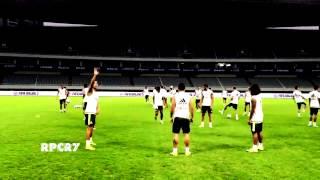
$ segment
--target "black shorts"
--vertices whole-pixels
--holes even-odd
[[[297,103],[297,106],[300,111],[302,105],[305,105],[306,107],[306,103],[304,102],[301,102]]]
[[[255,127],[253,127],[253,123],[251,123],[251,126],[250,124],[252,134],[257,133],[258,133],[262,132],[263,128],[263,123],[261,123],[255,124]]]
[[[320,109],[317,108],[310,108],[310,115],[317,115],[318,114],[318,110]]]
[[[83,94],[82,98],[83,96],[83,100],[85,98],[85,94]]]
[[[148,99],[149,97],[149,95],[145,95],[145,99]]]
[[[226,101],[228,99],[224,97],[223,100],[224,101]]]
[[[202,106],[201,110],[203,114],[207,112],[210,114],[212,113],[212,108],[209,106]]]
[[[85,125],[92,127],[94,127],[96,122],[96,115],[94,114],[85,114]]]
[[[227,106],[227,107],[231,107],[236,110],[237,110],[238,104],[229,103]]]
[[[250,106],[250,102],[245,102],[245,106]]]
[[[200,103],[200,99],[196,99],[195,103],[197,104]]]
[[[156,110],[161,111],[163,110],[163,106],[158,106]]]
[[[61,105],[66,103],[66,99],[60,99],[60,103]]]
[[[174,120],[172,128],[172,132],[176,134],[180,133],[181,128],[184,134],[190,133],[190,120],[188,119],[176,117]]]

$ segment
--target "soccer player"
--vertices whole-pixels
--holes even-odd
[[[250,113],[250,108],[251,98],[251,94],[249,89],[248,87],[248,91],[245,92],[245,100],[244,115],[246,115],[246,113],[249,117]],[[248,109],[248,113],[247,111]]]
[[[155,112],[155,120],[157,120],[159,112],[160,112],[160,123],[163,124],[163,107],[164,105],[163,98],[164,100],[163,95],[160,91],[160,87],[159,86],[155,88],[153,99]]]
[[[317,119],[318,110],[320,107],[320,93],[318,91],[319,88],[318,85],[315,85],[313,91],[309,93],[309,98],[310,114],[310,120],[308,126],[311,127],[318,127],[316,123]]]
[[[58,91],[57,96],[59,96],[60,110],[60,112],[66,112],[66,107],[67,91],[66,89],[62,84],[60,88],[58,88]]]
[[[94,68],[94,71],[93,76],[90,83],[86,98],[87,100],[87,104],[85,108],[85,125],[87,126],[86,133],[86,144],[85,149],[90,150],[94,150],[96,149],[92,146],[95,145],[95,144],[92,139],[93,131],[96,121],[96,115],[98,115],[100,110],[99,108],[99,104],[98,103],[99,97],[96,91],[98,87],[98,83],[96,80],[96,78],[99,74],[99,72],[97,68]]]
[[[302,105],[304,106],[302,112],[306,111],[304,110],[306,107],[305,98],[299,89],[298,86],[293,87],[296,89],[293,92],[293,97],[297,105],[298,110],[297,115],[299,117],[301,117],[301,111]]]
[[[200,109],[201,92],[202,94],[201,87],[197,87],[199,88],[195,90],[195,103],[197,111],[198,112],[202,111]]]
[[[262,131],[263,127],[263,116],[262,101],[262,97],[260,93],[261,92],[260,88],[257,84],[253,84],[250,88],[250,92],[252,96],[251,103],[251,109],[250,116],[248,122],[249,126],[250,125],[253,138],[253,144],[252,148],[248,149],[247,152],[257,153],[259,149],[260,151],[264,150],[263,141]]]
[[[209,128],[212,128],[212,106],[214,101],[214,97],[213,92],[209,89],[207,84],[204,84],[204,88],[201,94],[201,100],[200,102],[202,114],[201,125],[198,127],[203,128],[204,128],[204,120],[206,112],[208,113],[209,119]]]
[[[162,95],[164,107],[167,107],[167,91],[164,86],[161,86],[160,92]]]
[[[170,86],[169,97],[170,95],[170,102],[172,105],[172,100],[174,96],[177,92],[176,88],[175,90],[173,86]]]
[[[226,105],[227,101],[228,94],[227,90],[223,89],[222,93],[222,97],[224,106]]]
[[[227,102],[228,93],[227,90],[223,89],[221,95],[223,102],[223,107],[225,107]],[[223,109],[219,111],[222,115],[223,113]]]
[[[148,102],[149,102],[149,90],[147,86],[145,86],[145,88],[143,92],[144,93],[145,101]]]
[[[231,107],[235,110],[235,114],[236,120],[240,119],[238,117],[238,110],[237,112],[239,98],[240,96],[240,92],[235,88],[237,87],[233,87],[233,90],[231,94],[230,93],[231,101],[228,105],[226,105],[224,109],[221,113],[222,114],[223,114],[225,110],[229,107]],[[231,118],[231,114],[230,113],[226,116],[229,118]]]
[[[189,147],[190,143],[190,139],[189,135],[190,131],[190,121],[191,123],[194,115],[194,110],[192,105],[191,96],[187,93],[185,91],[185,85],[181,82],[178,86],[178,91],[173,98],[172,101],[171,111],[170,116],[172,120],[170,121],[174,124],[172,125],[173,139],[173,150],[171,154],[171,155],[175,156],[179,155],[178,154],[179,135],[181,128],[184,135],[185,153],[186,156],[190,156],[191,154]]]

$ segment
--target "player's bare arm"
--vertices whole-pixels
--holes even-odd
[[[255,114],[256,106],[256,100],[254,99],[251,100],[252,108],[250,114],[250,116],[248,122],[249,123],[251,123],[251,119],[252,119],[254,112]]]
[[[88,90],[88,94],[92,94],[93,88],[94,88],[94,84],[96,80],[96,78],[99,74],[98,68],[94,68],[94,71],[93,76],[90,82],[90,85]]]

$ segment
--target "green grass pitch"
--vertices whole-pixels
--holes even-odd
[[[169,109],[165,109],[165,124],[161,125],[153,119],[154,113],[151,104],[146,104],[143,98],[116,98],[100,97],[101,114],[97,118],[97,128],[94,134],[94,140],[97,144],[95,152],[84,150],[85,127],[81,110],[71,107],[81,102],[81,97],[73,97],[67,113],[59,113],[58,108],[58,102],[55,97],[0,97],[1,106],[0,111],[0,179],[141,179],[320,179],[320,128],[308,128],[307,124],[309,116],[307,111],[302,118],[296,118],[296,106],[293,100],[277,100],[265,99],[264,104],[265,124],[264,122],[265,151],[254,154],[247,153],[245,150],[251,146],[251,137],[246,116],[241,116],[243,111],[243,101],[240,102],[239,111],[240,121],[229,120],[217,113],[222,107],[221,99],[217,99],[214,108],[214,127],[210,130],[207,123],[204,129],[199,128],[200,114],[196,112],[191,134],[191,146],[192,156],[184,157],[182,138],[180,138],[179,157],[171,157],[172,143],[171,125],[169,121]],[[76,152],[56,152],[48,153],[40,152],[40,143],[81,142],[80,149]]]

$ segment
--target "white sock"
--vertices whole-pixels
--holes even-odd
[[[173,148],[173,152],[176,153],[177,153],[178,149],[177,148]]]
[[[212,122],[209,122],[209,126],[212,126]]]
[[[312,125],[312,121],[309,121],[309,125]]]
[[[201,122],[201,126],[204,126],[204,122]]]
[[[316,122],[313,122],[313,126],[316,126]]]
[[[90,145],[90,140],[86,140],[86,146]]]
[[[92,137],[90,137],[90,142],[93,142]]]
[[[185,147],[185,152],[189,152],[190,151],[189,147]]]
[[[236,114],[236,119],[238,119],[238,114]]]

